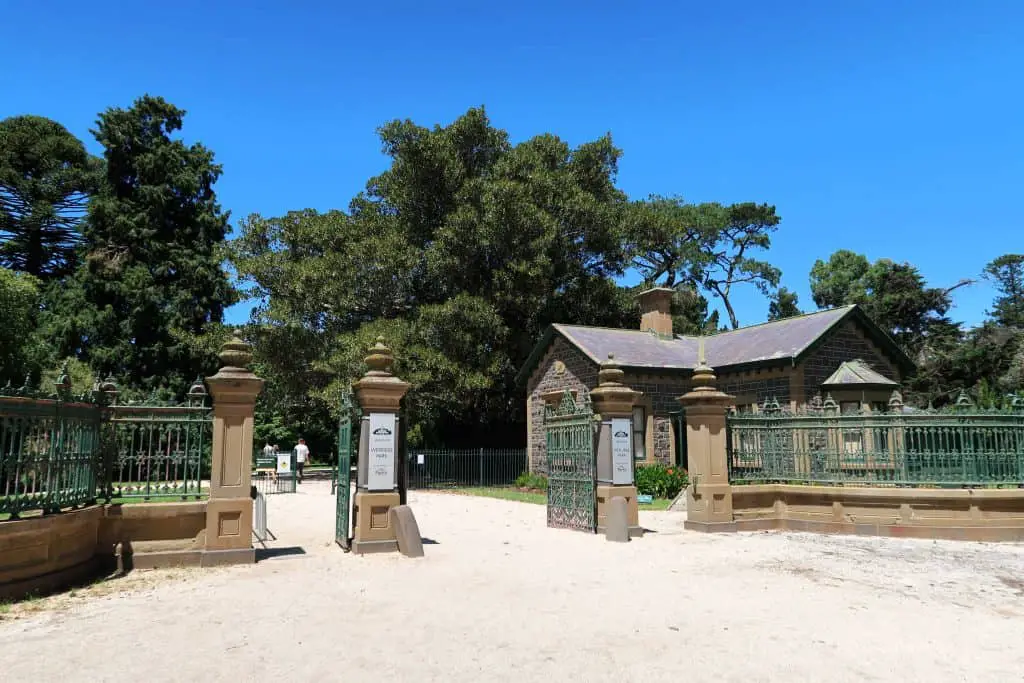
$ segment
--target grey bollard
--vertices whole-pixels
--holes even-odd
[[[422,540],[415,517],[410,507],[406,505],[398,505],[389,510],[390,522],[395,532],[399,551],[407,557],[423,557],[424,553]]]
[[[606,540],[613,542],[629,542],[630,540],[628,517],[628,509],[626,499],[620,496],[614,496],[610,501],[606,519]]]

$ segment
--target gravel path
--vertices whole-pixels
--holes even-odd
[[[307,482],[296,495],[270,496],[269,521],[281,554],[252,566],[200,571],[143,572],[48,601],[16,606],[0,617],[0,681],[72,681],[516,681],[573,679],[577,681],[992,681],[1002,683],[1024,677],[1024,546],[780,534],[703,535],[682,530],[682,513],[642,512],[641,522],[655,532],[629,544],[609,544],[599,537],[545,528],[542,506],[438,493],[414,493],[409,497],[424,536],[432,540],[425,559],[346,555],[333,545],[333,502],[327,482]]]

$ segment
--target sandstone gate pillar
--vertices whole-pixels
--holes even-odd
[[[379,336],[365,361],[370,370],[353,386],[362,410],[357,473],[357,489],[354,503],[355,529],[352,550],[358,554],[398,551],[397,538],[390,511],[401,504],[397,476],[402,457],[399,431],[400,423],[399,413],[401,402],[410,385],[390,373],[395,357]]]
[[[734,403],[734,398],[714,388],[716,377],[704,358],[703,339],[700,339],[699,362],[693,373],[691,390],[678,399],[685,408],[688,461],[690,484],[687,490],[687,518],[684,528],[702,531],[734,531],[732,497],[728,474],[726,416],[728,410]]]
[[[602,364],[598,375],[599,385],[589,393],[595,412],[600,415],[600,429],[597,442],[597,533],[604,533],[612,499],[620,496],[626,500],[628,528],[630,537],[642,536],[642,529],[639,525],[637,491],[635,486],[631,423],[634,403],[640,394],[623,384],[624,373],[614,361],[614,354],[609,354],[608,360]]]
[[[213,401],[213,432],[210,493],[206,511],[205,543],[202,564],[207,565],[250,563],[256,561],[252,543],[253,504],[250,496],[255,402],[265,382],[246,368],[252,359],[251,347],[236,336],[223,345],[219,355],[221,367],[217,374],[206,379]]]

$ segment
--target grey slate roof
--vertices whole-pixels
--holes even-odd
[[[897,387],[898,383],[882,375],[874,370],[863,361],[859,360],[855,360],[842,363],[839,367],[822,385],[823,387],[836,386],[887,386]]]
[[[845,317],[854,307],[848,306],[719,333],[705,338],[705,354],[709,365],[718,368],[775,360],[794,359],[829,329]],[[609,353],[614,353],[616,362],[624,366],[678,369],[691,369],[697,365],[698,337],[680,336],[674,339],[662,339],[648,332],[555,324],[554,328],[596,363],[604,362]]]

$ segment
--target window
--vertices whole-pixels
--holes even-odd
[[[851,455],[860,454],[863,450],[863,433],[860,423],[851,423],[855,426],[847,426],[843,428],[843,436],[844,450],[846,454]],[[840,405],[840,412],[844,415],[853,415],[859,413],[861,409],[860,403],[855,401],[843,402]]]
[[[644,407],[633,407],[632,427],[633,453],[635,460],[646,460],[645,437],[645,429],[646,423]]]

